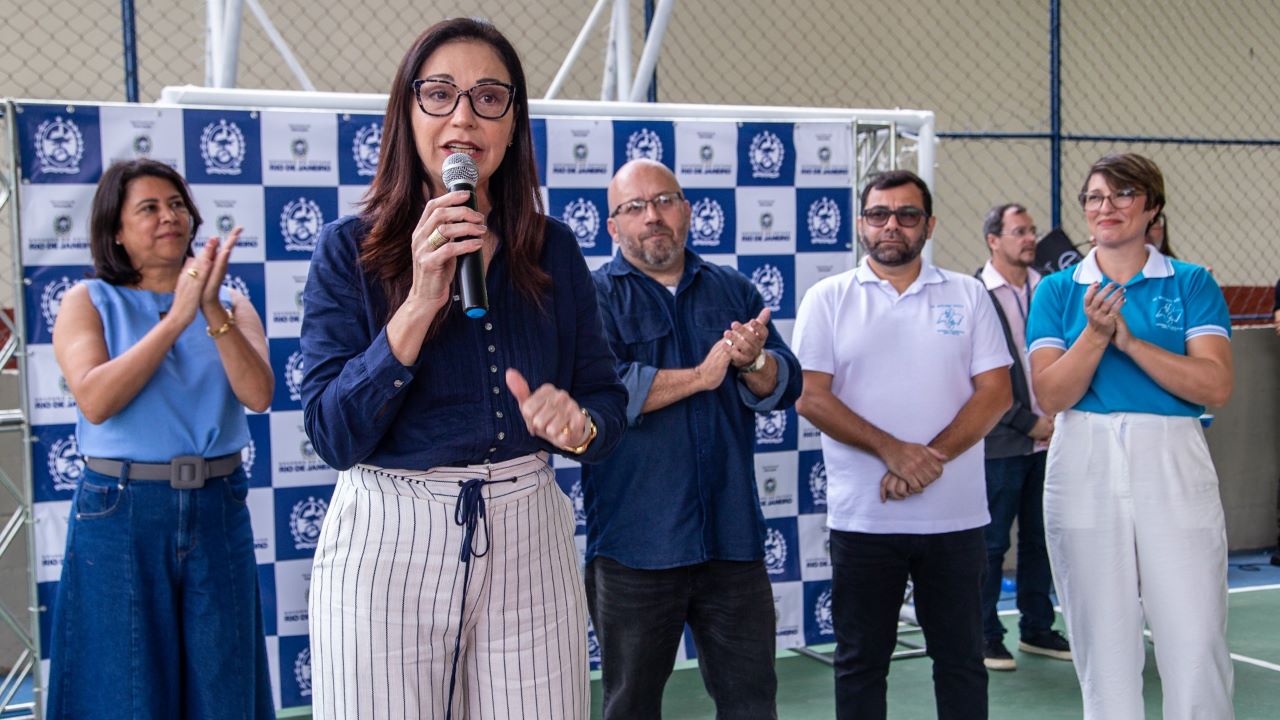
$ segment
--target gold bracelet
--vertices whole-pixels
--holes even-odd
[[[589,433],[587,439],[580,445],[575,447],[561,446],[564,451],[577,455],[581,455],[588,447],[597,435],[597,427],[593,419],[585,408],[581,408],[582,414],[588,419],[589,427]]]
[[[223,307],[226,314],[226,318],[223,324],[219,328],[214,329],[210,326],[206,326],[206,332],[209,337],[216,339],[226,334],[232,327],[236,325],[235,318],[231,308]]]

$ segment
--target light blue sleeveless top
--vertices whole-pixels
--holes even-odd
[[[249,441],[245,410],[232,391],[213,339],[206,334],[204,318],[200,313],[182,333],[147,384],[127,406],[100,424],[91,424],[78,412],[76,436],[79,450],[83,456],[147,462],[166,462],[179,455],[197,455],[210,458],[239,452]],[[172,306],[173,293],[159,293],[113,285],[98,279],[84,281],[102,321],[109,357],[116,358],[138,342]],[[219,297],[227,307],[231,302],[230,291],[222,287]]]

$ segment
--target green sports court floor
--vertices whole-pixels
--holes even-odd
[[[1268,565],[1269,552],[1231,557],[1228,636],[1228,644],[1234,660],[1235,680],[1234,702],[1237,720],[1275,720],[1280,717],[1280,568]],[[1002,615],[1013,642],[1007,643],[1019,664],[1015,672],[989,672],[990,719],[1049,720],[1082,718],[1082,708],[1077,681],[1071,663],[1016,652],[1017,611],[1003,610]],[[783,720],[834,719],[834,694],[831,667],[809,658],[782,651],[777,662],[778,686],[778,716]],[[930,661],[926,656],[893,661],[889,678],[889,718],[905,720],[935,718]],[[696,666],[682,664],[669,680],[663,704],[663,720],[708,720],[715,717],[714,708],[703,687]],[[1148,719],[1161,717],[1160,683],[1149,643],[1143,687]],[[600,688],[598,680],[593,683],[593,718],[599,718]],[[1060,618],[1056,627],[1064,628]]]
[[[1280,568],[1268,565],[1269,552],[1231,555],[1229,577],[1230,586],[1228,640],[1234,662],[1236,720],[1277,720],[1280,716]],[[1016,652],[1016,611],[1008,610],[1013,598],[1005,597],[1001,606],[1006,627],[1012,630],[1010,647],[1019,663],[1016,672],[990,672],[989,696],[991,720],[1073,720],[1083,716],[1078,686],[1071,663]],[[778,716],[782,720],[834,719],[832,669],[816,660],[783,650],[778,657]],[[889,680],[889,718],[899,720],[934,719],[930,659],[921,657],[897,660],[892,664]],[[712,720],[715,708],[706,694],[694,663],[681,663],[668,682],[663,705],[664,720]],[[1144,688],[1148,719],[1161,717],[1160,684],[1149,645]],[[601,691],[597,673],[593,682],[593,718],[600,718]],[[282,711],[281,720],[309,718],[306,708]]]

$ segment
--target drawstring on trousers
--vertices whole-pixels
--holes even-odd
[[[446,720],[451,720],[460,651],[461,636],[465,622],[467,593],[473,568],[470,560],[486,556],[490,550],[491,535],[486,516],[486,510],[483,489],[485,485],[501,482],[515,482],[515,479],[493,481],[476,478],[460,483],[461,488],[455,508],[454,523],[465,528],[460,553],[460,560],[464,566],[459,624],[455,640],[446,709]],[[477,551],[475,547],[475,532],[478,524],[483,526],[484,542],[484,552]]]

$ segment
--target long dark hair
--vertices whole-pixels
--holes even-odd
[[[90,228],[90,248],[95,276],[111,284],[128,286],[137,284],[142,279],[123,245],[117,244],[115,240],[122,227],[121,216],[128,187],[132,181],[141,177],[153,177],[168,181],[176,188],[188,210],[191,222],[191,241],[203,221],[183,177],[169,165],[147,159],[116,161],[104,171],[99,181],[92,202]],[[193,252],[189,241],[186,253],[191,256]]]
[[[459,18],[436,23],[421,34],[401,60],[390,88],[377,172],[364,199],[361,215],[370,228],[361,248],[360,262],[364,270],[378,279],[387,299],[387,321],[405,300],[412,281],[411,237],[428,199],[441,193],[419,160],[413,134],[412,113],[418,112],[411,85],[424,62],[441,46],[457,39],[484,42],[496,51],[510,75],[515,90],[513,102],[514,124],[512,143],[489,182],[492,211],[487,223],[502,237],[515,287],[540,307],[544,290],[550,286],[550,277],[538,264],[542,249],[545,220],[538,187],[524,71],[514,47],[493,25],[477,19]]]

